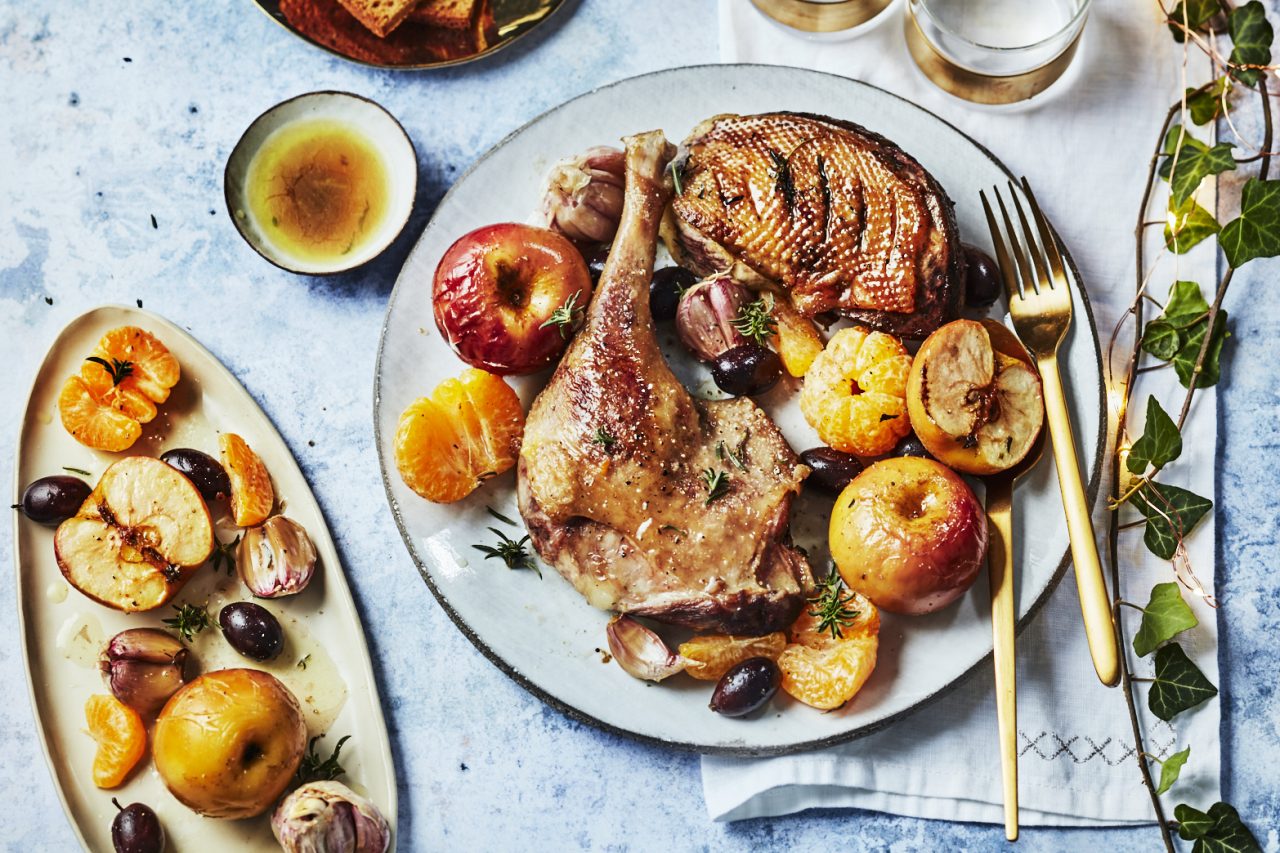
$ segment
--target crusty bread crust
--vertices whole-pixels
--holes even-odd
[[[465,30],[470,28],[475,17],[479,4],[478,0],[422,0],[412,11],[409,17],[410,21],[448,29]]]
[[[339,0],[342,6],[365,27],[380,37],[385,37],[398,27],[411,13],[420,0]]]

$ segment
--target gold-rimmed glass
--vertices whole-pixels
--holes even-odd
[[[1064,76],[1076,54],[1088,15],[1091,0],[908,0],[903,27],[910,55],[927,78],[946,92],[974,103],[990,105],[1014,104],[1035,98]]]

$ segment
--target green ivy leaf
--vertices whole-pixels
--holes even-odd
[[[1170,209],[1164,230],[1164,238],[1167,247],[1178,254],[1185,254],[1205,239],[1219,232],[1221,227],[1212,214],[1193,199],[1188,199],[1183,205]]]
[[[1170,21],[1169,26],[1175,40],[1179,43],[1185,42],[1185,35],[1181,28],[1184,21],[1191,30],[1198,30],[1220,10],[1215,0],[1185,0],[1177,5],[1169,16]]]
[[[1219,802],[1211,806],[1206,817],[1212,821],[1211,825],[1197,836],[1191,853],[1262,853],[1261,847],[1254,836],[1241,820],[1235,808],[1223,802]],[[1183,833],[1180,827],[1179,834]]]
[[[1228,61],[1234,65],[1266,65],[1270,63],[1273,28],[1267,20],[1263,4],[1257,0],[1251,1],[1232,10],[1228,19],[1228,30],[1234,46]],[[1236,68],[1231,72],[1238,80],[1248,85],[1256,85],[1261,75],[1260,69],[1250,68]]]
[[[1182,451],[1182,439],[1177,426],[1170,416],[1165,412],[1155,397],[1150,395],[1147,406],[1144,432],[1132,445],[1126,462],[1130,473],[1141,475],[1149,464],[1158,469],[1177,458]]]
[[[1223,95],[1230,89],[1230,77],[1224,76],[1217,79],[1212,86],[1204,90],[1198,90],[1190,87],[1186,91],[1186,103],[1193,125],[1202,126],[1216,119],[1222,112]]]
[[[1168,560],[1173,558],[1179,542],[1189,534],[1200,520],[1212,507],[1211,501],[1179,487],[1154,482],[1150,482],[1132,496],[1131,501],[1147,521],[1144,537],[1144,542],[1150,551],[1160,558]],[[1155,492],[1154,497],[1148,497],[1151,491]]]
[[[1178,804],[1174,811],[1175,818],[1178,822],[1178,834],[1184,840],[1194,840],[1202,837],[1211,829],[1215,821],[1207,814],[1185,804]]]
[[[1156,791],[1157,794],[1162,794],[1168,791],[1180,776],[1181,769],[1189,757],[1190,747],[1187,748],[1166,758],[1161,765],[1160,781]]]
[[[1159,718],[1167,722],[1175,716],[1208,700],[1217,694],[1217,689],[1186,655],[1180,645],[1174,643],[1160,647],[1155,654],[1155,674],[1148,697],[1148,708]]]
[[[1210,307],[1197,283],[1189,281],[1175,281],[1170,289],[1163,317],[1178,328],[1185,328],[1206,315]]]
[[[1162,361],[1171,361],[1185,341],[1181,332],[1165,320],[1157,319],[1149,322],[1144,331],[1142,342],[1142,349]]]
[[[1250,178],[1244,185],[1241,196],[1240,215],[1222,227],[1219,240],[1229,264],[1233,267],[1238,267],[1255,258],[1280,256],[1280,181],[1262,181]]]
[[[1176,582],[1166,582],[1153,587],[1149,603],[1143,610],[1143,616],[1140,627],[1133,639],[1134,652],[1141,657],[1148,655],[1158,647],[1180,633],[1198,625],[1198,621],[1191,609],[1182,598]]]
[[[1183,387],[1190,388],[1192,379],[1207,325],[1207,319],[1190,327],[1185,336],[1185,341],[1172,360],[1175,370]],[[1220,376],[1220,355],[1225,340],[1229,335],[1226,329],[1227,312],[1220,309],[1216,317],[1211,341],[1196,382],[1198,388],[1210,387],[1216,384]]]
[[[1204,178],[1236,169],[1236,162],[1232,154],[1232,146],[1228,143],[1218,143],[1211,148],[1191,135],[1182,125],[1176,125],[1170,129],[1165,141],[1164,152],[1167,156],[1160,166],[1159,175],[1170,182],[1172,199],[1175,207],[1181,207],[1194,192]]]

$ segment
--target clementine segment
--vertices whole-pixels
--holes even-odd
[[[778,657],[777,662],[782,674],[782,689],[791,696],[812,707],[824,710],[836,709],[848,702],[863,686],[876,666],[880,621],[877,607],[859,594],[851,605],[858,613],[852,622],[841,629],[842,636],[834,639],[828,631],[817,631],[818,620],[806,610],[789,631],[791,641]]]
[[[139,421],[109,405],[105,405],[81,376],[73,375],[66,380],[59,394],[58,407],[63,426],[79,443],[91,448],[112,452],[122,451],[133,445],[140,435],[142,430]]]
[[[515,464],[524,427],[525,416],[516,392],[498,376],[478,369],[467,369],[456,379],[448,379],[437,386],[429,397],[419,398],[402,413],[395,438],[395,461],[403,481],[414,492],[434,502],[445,503],[460,500],[489,478],[505,472]]]
[[[775,661],[787,644],[786,634],[780,631],[759,637],[720,635],[697,636],[679,646],[679,654],[688,661],[684,671],[695,679],[717,681],[731,668],[741,662],[754,657],[766,657]]]
[[[231,487],[230,506],[234,523],[241,527],[254,527],[266,521],[274,504],[274,491],[268,471],[260,458],[238,434],[224,433],[219,436],[220,451]]]
[[[146,744],[145,727],[139,714],[112,695],[91,695],[85,705],[85,715],[89,733],[97,743],[97,750],[92,767],[93,781],[100,788],[113,788],[121,784],[144,755]]]
[[[793,377],[804,377],[824,347],[824,340],[814,322],[795,311],[787,300],[779,299],[776,304],[774,314],[777,324],[776,333],[769,342],[778,353],[785,369]]]
[[[136,391],[158,404],[166,401],[173,386],[180,380],[180,367],[178,361],[155,336],[143,329],[133,326],[126,326],[110,330],[102,337],[92,355],[109,362],[113,360],[132,365],[129,373],[119,384],[126,389]],[[106,373],[106,368],[90,361],[82,370],[82,374],[91,367]]]

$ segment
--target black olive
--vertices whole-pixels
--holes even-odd
[[[726,716],[737,717],[748,714],[767,703],[777,690],[781,680],[781,673],[775,662],[765,657],[754,657],[739,663],[726,672],[716,685],[709,707],[715,712]]]
[[[122,808],[113,797],[113,801],[119,810],[112,823],[111,831],[113,844],[116,853],[161,853],[165,846],[165,838],[163,828],[153,810],[143,803],[134,803]]]
[[[839,495],[849,483],[861,473],[864,467],[857,457],[828,447],[819,447],[804,451],[801,455],[801,461],[812,469],[806,481],[819,490],[832,495]]]
[[[159,458],[191,480],[206,500],[213,500],[230,495],[230,482],[224,468],[216,459],[201,451],[189,448],[176,448],[166,452]]]
[[[971,306],[984,307],[992,304],[1002,295],[1003,285],[1001,276],[995,261],[989,254],[973,245],[965,244],[964,249],[967,262],[966,283],[966,303]]]
[[[781,374],[782,366],[778,355],[771,349],[751,343],[729,349],[714,360],[711,370],[714,381],[721,390],[734,396],[755,396],[765,393],[775,385]]]
[[[43,524],[57,524],[75,515],[91,492],[91,487],[76,477],[62,475],[55,475],[34,480],[24,491],[19,509],[30,519]]]
[[[586,247],[580,247],[581,254],[586,262],[593,284],[597,284],[601,274],[611,246],[607,243],[596,243]]]
[[[655,272],[650,284],[650,306],[652,315],[655,321],[669,321],[675,318],[682,293],[694,285],[698,279],[694,274],[680,267],[672,266],[660,269]]]
[[[915,457],[931,459],[934,458],[925,447],[915,433],[910,433],[899,441],[893,450],[890,455],[896,457]]]
[[[227,641],[242,655],[260,661],[266,661],[274,658],[282,651],[284,644],[284,633],[276,617],[257,603],[241,601],[224,606],[219,613],[219,624]]]

